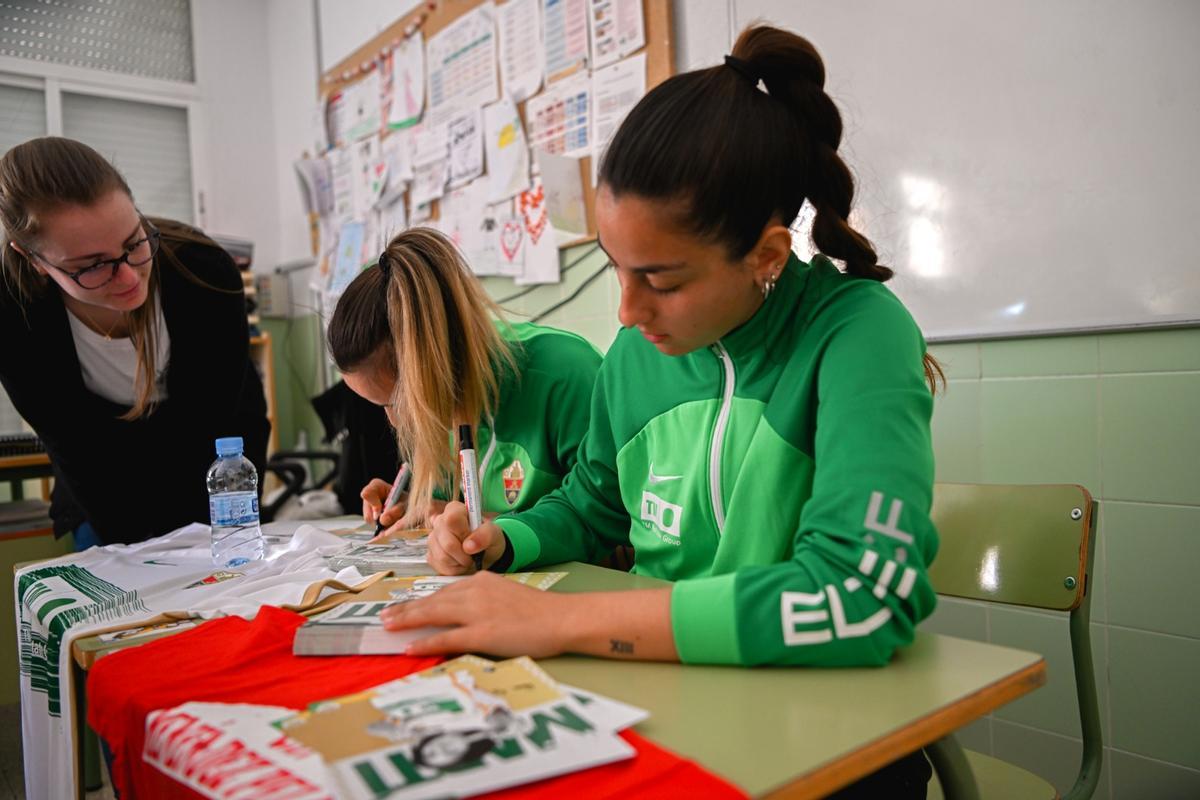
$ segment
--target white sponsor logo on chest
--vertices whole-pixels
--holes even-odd
[[[640,519],[647,527],[658,531],[665,542],[678,545],[681,527],[682,506],[668,502],[650,491],[643,491],[641,503]]]

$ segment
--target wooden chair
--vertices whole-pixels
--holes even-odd
[[[1073,485],[993,485],[940,483],[935,486],[932,517],[940,536],[940,550],[928,573],[937,592],[952,597],[1069,612],[1069,628],[1083,744],[1082,762],[1074,785],[1065,796],[1066,800],[1090,799],[1099,780],[1102,760],[1102,737],[1090,640],[1090,579],[1093,564],[1096,505],[1085,488]],[[1056,789],[1040,777],[1007,762],[979,753],[964,751],[982,798],[1059,798]],[[929,797],[967,797],[974,794],[958,780],[964,754],[950,738],[925,749],[935,767],[936,779],[930,786]]]

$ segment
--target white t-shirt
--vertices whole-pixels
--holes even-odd
[[[94,393],[117,404],[132,406],[135,401],[135,387],[137,371],[137,355],[131,337],[109,339],[93,330],[68,310],[68,316],[85,386]],[[155,299],[156,343],[156,378],[153,399],[157,401],[165,400],[167,395],[165,378],[170,352],[170,341],[158,298]]]

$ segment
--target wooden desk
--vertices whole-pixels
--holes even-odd
[[[51,477],[53,473],[50,460],[47,454],[43,452],[23,455],[0,457],[0,482],[9,482],[11,486],[11,499],[16,500],[23,499],[24,495],[21,481],[40,478],[45,479]]]
[[[268,457],[278,449],[278,420],[272,340],[269,332],[263,332],[250,338],[250,355],[262,379],[267,409],[267,415],[271,428],[268,449]],[[253,289],[252,279],[247,288]],[[250,274],[244,272],[244,277]]]
[[[40,477],[42,473],[49,474],[50,461],[48,455],[43,453],[24,455],[0,457],[0,474],[4,475],[4,479],[10,479],[9,474],[16,474],[28,469],[38,474],[31,477]]]
[[[713,667],[615,661],[568,655],[539,662],[556,679],[648,709],[651,718],[637,727],[638,732],[735,783],[751,795],[801,799],[822,797],[921,747],[948,736],[957,729],[1045,683],[1045,663],[1038,654],[920,631],[915,642],[884,668],[838,669]],[[576,563],[540,568],[570,573],[552,591],[578,592],[662,587],[666,582]],[[139,642],[99,644],[91,639],[75,642],[77,663],[90,665],[91,659]]]
[[[650,710],[651,718],[637,727],[639,733],[703,765],[752,794],[801,800],[824,796],[927,744],[931,743],[1045,683],[1045,663],[1038,654],[921,631],[914,642],[884,668],[836,669],[711,667],[612,661],[570,655],[540,662],[554,678]],[[574,592],[655,587],[666,583],[579,564],[541,568],[570,572],[553,590]]]

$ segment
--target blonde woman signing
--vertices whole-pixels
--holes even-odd
[[[372,267],[359,274],[339,299],[328,328],[328,348],[347,385],[360,396],[383,407],[396,431],[400,457],[412,465],[410,490],[396,506],[383,509],[392,484],[378,477],[362,490],[364,519],[383,523],[384,538],[403,528],[426,525],[456,488],[456,432],[460,424],[473,425],[484,513],[524,510],[560,484],[575,462],[575,450],[588,429],[590,396],[601,359],[594,347],[576,334],[528,323],[506,323],[473,275],[459,252],[445,236],[429,228],[413,228],[394,237]]]

